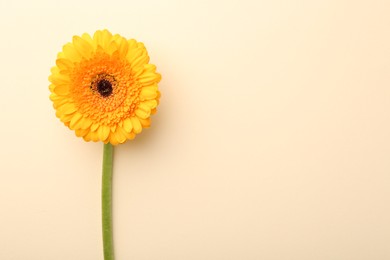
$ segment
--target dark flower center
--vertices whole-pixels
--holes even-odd
[[[111,82],[105,79],[101,79],[97,84],[97,90],[102,97],[107,97],[111,95],[113,90]]]

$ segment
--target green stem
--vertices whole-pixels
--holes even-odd
[[[113,244],[112,225],[112,184],[113,162],[113,146],[109,143],[104,145],[103,158],[102,183],[102,230],[103,240],[104,256],[104,260],[114,260]]]

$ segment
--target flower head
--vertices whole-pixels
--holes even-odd
[[[143,44],[133,39],[128,40],[117,34],[113,36],[108,30],[96,31],[93,37],[86,33],[81,36],[74,36],[72,42],[65,45],[57,57],[56,66],[52,67],[49,79],[51,83],[49,87],[51,93],[50,98],[56,111],[56,116],[78,136],[87,141],[101,141],[115,145],[132,139],[144,129],[151,125],[150,115],[155,113],[159,100],[160,95],[157,84],[162,77],[157,73],[155,65],[149,64],[149,57],[146,49]]]

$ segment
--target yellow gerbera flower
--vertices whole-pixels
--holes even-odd
[[[150,116],[155,113],[159,100],[160,95],[157,84],[162,77],[157,73],[155,65],[149,64],[149,57],[146,49],[143,44],[133,39],[128,40],[117,34],[113,36],[108,30],[96,31],[93,37],[86,33],[81,36],[74,36],[72,42],[66,44],[58,55],[55,66],[51,69],[50,84],[49,88],[51,92],[50,98],[56,111],[56,115],[66,126],[75,131],[76,135],[87,141],[100,141],[116,145],[132,139],[145,128],[151,126]]]

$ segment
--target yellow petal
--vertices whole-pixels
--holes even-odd
[[[98,132],[94,131],[96,132],[90,132],[91,136],[91,140],[95,142],[99,141],[100,140],[99,137]]]
[[[145,51],[142,49],[138,48],[134,48],[130,49],[129,47],[128,54],[127,52],[126,58],[130,64],[133,69],[135,66],[134,61],[135,61],[140,58],[141,58],[146,55]]]
[[[148,73],[143,73],[139,76],[138,81],[143,84],[147,85],[148,84],[158,83],[161,79],[161,75],[159,73],[151,72],[146,72]]]
[[[56,116],[59,117],[62,122],[64,122],[65,125],[69,126],[69,124],[74,115],[74,114],[67,115],[65,114],[58,115],[57,113],[59,112],[57,110]]]
[[[53,107],[56,108],[55,105],[55,101],[59,100],[59,96],[54,93],[51,93],[49,97],[50,100],[53,101]]]
[[[52,93],[54,90],[55,85],[54,84],[50,84],[49,87],[49,89]]]
[[[105,29],[102,31],[103,37],[103,39],[106,45],[104,46],[108,47],[109,44],[112,39],[113,35],[112,37],[111,31],[110,33],[107,29]]]
[[[96,48],[96,44],[92,38],[88,33],[84,33],[81,37],[83,39],[91,45],[94,51]]]
[[[93,36],[93,39],[96,44],[101,46],[103,45],[103,41],[102,32],[103,31],[99,30],[95,32]]]
[[[68,59],[74,62],[79,62],[81,59],[81,57],[74,47],[74,45],[70,43],[67,44],[63,46],[63,52]]]
[[[144,67],[144,71],[147,72],[155,72],[156,70],[156,66],[153,64],[145,64]]]
[[[116,132],[115,133],[117,139],[119,143],[124,143],[127,139],[125,134],[125,130],[122,128],[118,127]]]
[[[54,89],[54,93],[58,94],[56,95],[64,96],[69,94],[69,85],[67,84],[63,84],[59,85],[56,85]]]
[[[142,70],[138,70],[136,74],[134,75],[137,77],[141,75],[141,74],[150,73],[155,73],[156,71],[156,66],[152,64],[144,64]]]
[[[140,93],[141,97],[145,99],[146,100],[154,99],[158,96],[157,87],[153,86],[154,87],[144,87],[142,88]]]
[[[73,43],[76,50],[81,56],[87,59],[88,59],[91,57],[92,51],[92,47],[87,41],[82,38],[78,36],[74,36],[73,39]]]
[[[112,145],[116,145],[125,142],[127,138],[126,138],[124,130],[120,128],[117,128],[117,131],[113,132],[110,132],[110,138],[109,140]]]
[[[52,66],[50,70],[52,74],[58,74],[60,70],[59,69],[57,66],[53,66],[53,68]]]
[[[128,42],[129,49],[137,48],[137,41],[134,39],[129,39]]]
[[[92,123],[92,120],[86,117],[82,117],[78,122],[74,124],[73,129],[89,129]]]
[[[74,129],[74,125],[82,118],[82,115],[80,113],[76,113],[72,118],[70,122],[70,128]]]
[[[84,123],[85,118],[83,117],[75,123],[74,124],[72,127],[74,129],[82,129],[82,126]],[[86,129],[85,127],[84,129]]]
[[[135,113],[137,116],[137,117],[141,119],[145,119],[149,117],[150,115],[150,113],[146,113],[145,111],[141,110],[140,111],[139,109],[135,111]]]
[[[132,123],[130,118],[128,118],[124,120],[123,126],[126,132],[130,133],[132,129],[133,128]]]
[[[158,103],[156,100],[146,100],[148,101],[144,101],[140,103],[143,104],[147,106],[151,109],[153,109],[157,107]]]
[[[138,106],[138,109],[140,109],[148,113],[150,113],[151,108],[144,102],[140,102]]]
[[[92,120],[88,118],[84,117],[83,120],[79,120],[81,121],[80,128],[82,129],[86,129],[90,128],[90,127],[92,124]]]
[[[139,118],[139,120],[143,128],[147,128],[150,127],[151,123],[151,121],[150,117],[146,119],[143,119]]]
[[[129,133],[127,133],[125,134],[127,139],[129,140],[133,140],[135,137],[136,136],[135,133],[131,132]]]
[[[96,131],[96,128],[97,130],[100,125],[97,123],[95,123],[91,125],[91,131]]]
[[[79,129],[75,130],[75,132],[76,136],[81,137],[85,136],[89,131],[88,129]]]
[[[125,39],[121,37],[119,38],[117,39],[119,40],[116,40],[118,46],[119,52],[122,57],[127,55],[129,46],[126,39]]]
[[[108,137],[110,132],[110,128],[107,126],[101,125],[98,130],[99,139],[103,141],[105,141]]]
[[[94,36],[93,37],[94,41],[104,49],[106,49],[108,46],[112,38],[112,34],[107,30],[102,30],[104,31],[99,31],[95,32]]]
[[[86,132],[88,133],[84,135],[83,138],[84,140],[88,142],[92,140],[91,137],[92,133],[91,135],[91,132]]]
[[[108,46],[107,49],[107,53],[111,55],[112,54],[119,49],[118,48],[118,47],[115,41],[111,41]]]
[[[50,77],[49,75],[49,81],[56,85],[67,84],[71,83],[70,82],[70,80],[69,76],[57,73],[53,73]],[[57,66],[56,68],[58,68]]]
[[[147,106],[144,104],[140,103],[138,106],[137,111],[136,109],[135,114],[140,118],[145,119],[149,117],[151,112],[151,109]]]
[[[93,132],[89,131],[84,137],[84,140],[87,141],[92,141],[96,142],[99,141],[99,137],[97,132]]]
[[[117,139],[115,134],[111,132],[109,138],[109,142],[113,145],[118,145],[119,143],[119,141]]]
[[[131,121],[133,126],[133,129],[134,133],[138,134],[142,132],[142,126],[140,122],[137,117],[131,117]]]
[[[140,67],[148,63],[149,61],[149,56],[148,56],[146,51],[142,51],[144,52],[141,52],[140,56],[134,58],[131,63],[131,67],[134,68]]]
[[[57,59],[67,59],[66,55],[62,52],[59,52],[57,55]]]
[[[124,127],[120,129],[123,135],[125,135],[126,139],[132,140],[133,138],[134,140],[135,134],[134,132],[128,132]]]
[[[62,58],[56,60],[56,64],[60,70],[68,70],[72,68],[73,68],[73,62],[70,61],[70,60]]]
[[[58,109],[62,111],[65,114],[71,114],[75,112],[76,112],[77,109],[76,108],[74,104],[73,103],[69,103],[67,102],[62,105],[63,106],[58,107]]]
[[[59,96],[54,93],[53,92],[50,96],[50,98],[53,102],[54,109],[55,108],[57,108],[65,103],[69,102],[68,99],[64,98],[61,96]]]

